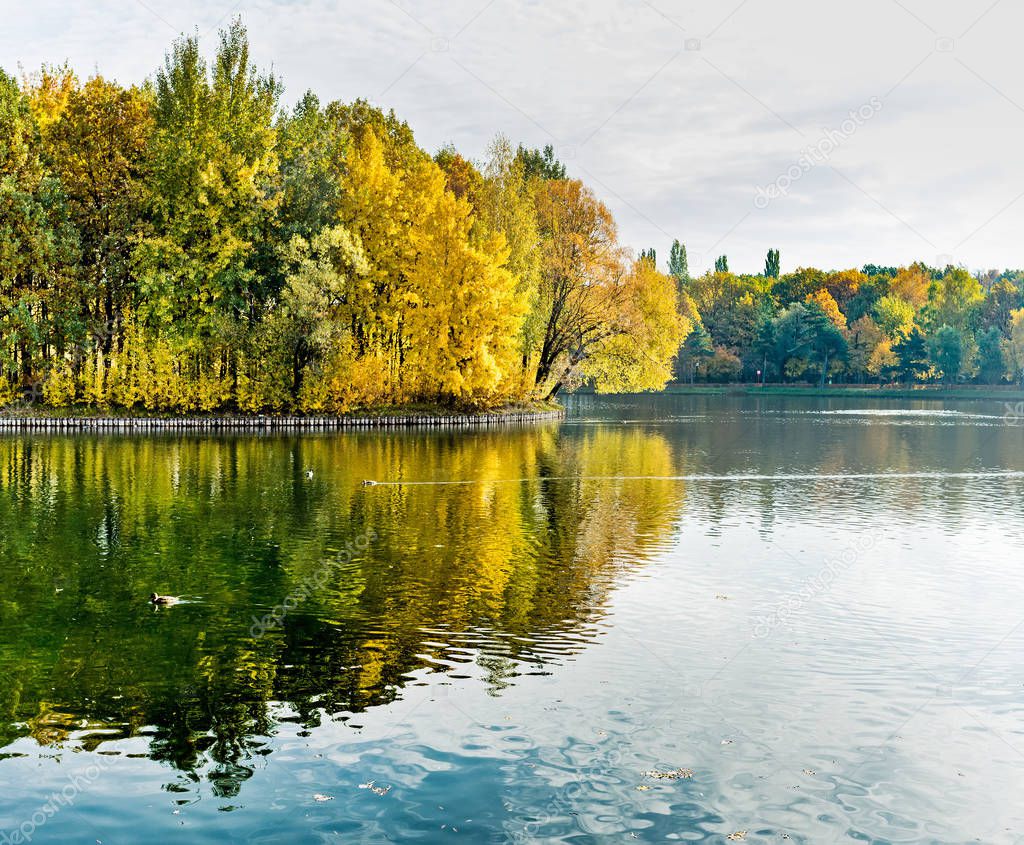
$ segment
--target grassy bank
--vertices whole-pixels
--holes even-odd
[[[478,409],[419,403],[415,404],[376,406],[355,409],[341,414],[317,413],[313,414],[281,413],[248,414],[230,410],[211,412],[169,413],[149,411],[142,409],[102,408],[87,406],[76,406],[57,408],[28,403],[12,403],[0,409],[0,419],[136,419],[172,420],[179,419],[280,419],[328,419],[365,420],[419,418],[445,419],[458,417],[483,418],[548,413],[562,411],[562,406],[555,402],[536,401],[485,409]]]

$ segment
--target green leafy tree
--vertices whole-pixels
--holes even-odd
[[[676,238],[671,247],[668,262],[668,268],[669,274],[676,279],[678,287],[682,290],[690,280],[686,247]]]
[[[777,323],[770,315],[762,314],[756,326],[752,344],[752,351],[758,360],[757,368],[760,372],[760,379],[762,384],[767,383],[768,365],[776,362],[777,338]]]
[[[801,303],[794,303],[781,312],[773,321],[773,327],[770,334],[772,345],[769,351],[769,359],[781,377],[785,378],[787,365],[794,359],[804,358],[811,353],[818,326],[818,314],[813,314],[809,307]]]
[[[936,331],[943,326],[950,326],[965,331],[975,324],[977,314],[984,299],[984,291],[977,279],[961,268],[948,267],[940,277],[932,282],[928,292],[928,303],[924,310],[927,325]]]
[[[962,334],[959,330],[951,326],[943,325],[929,338],[927,343],[929,359],[938,372],[942,374],[943,381],[948,384],[956,383],[960,375],[963,364],[964,352],[964,343]]]
[[[725,273],[729,272],[728,258],[725,254],[717,258],[715,262],[715,272]]]
[[[769,249],[767,254],[764,273],[765,278],[778,279],[780,272],[780,252],[776,249]]]
[[[276,189],[279,200],[276,213],[277,237],[280,243],[288,244],[295,235],[309,240],[319,231],[332,225],[336,221],[340,205],[341,184],[339,173],[350,138],[349,108],[335,102],[323,109],[317,96],[308,90],[289,113],[280,115],[276,124],[276,151],[279,173]]]
[[[698,323],[687,336],[680,351],[678,362],[679,367],[678,374],[684,377],[692,384],[702,363],[714,355],[715,351],[711,336],[702,325]]]
[[[982,308],[982,318],[984,325],[995,328],[1005,336],[1009,329],[1010,319],[1012,312],[1024,306],[1024,291],[1011,281],[1003,279],[995,282],[988,292]]]
[[[809,348],[813,359],[820,367],[820,386],[824,386],[831,364],[845,357],[849,348],[845,336],[827,312],[817,302],[812,302],[807,309],[810,328]]]
[[[270,232],[276,205],[277,156],[273,122],[281,87],[274,77],[260,74],[250,63],[245,28],[236,20],[222,36],[212,65],[208,71],[195,36],[178,40],[156,76],[155,129],[150,149],[150,211],[154,232],[142,242],[136,256],[143,273],[146,299],[152,317],[198,340],[216,334],[223,320],[254,315],[267,293],[262,276],[255,269],[256,244]]]
[[[553,146],[548,144],[542,150],[530,149],[520,145],[517,151],[517,157],[521,162],[527,179],[538,178],[544,180],[563,180],[567,178],[566,166],[556,158]]]
[[[979,378],[986,384],[996,384],[1002,381],[1007,370],[1007,363],[1003,347],[1004,338],[1001,331],[993,325],[990,329],[980,332],[977,337]]]
[[[912,305],[896,296],[888,295],[879,299],[875,305],[874,312],[878,326],[890,340],[897,340],[907,336],[913,328],[916,314]]]
[[[903,338],[893,345],[893,349],[898,361],[896,373],[901,380],[909,384],[922,380],[931,370],[926,339],[918,328],[914,327],[907,336]]]

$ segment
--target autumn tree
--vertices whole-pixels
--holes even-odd
[[[74,310],[61,300],[61,280],[77,258],[77,239],[68,222],[65,199],[59,181],[47,174],[40,152],[39,130],[31,112],[29,100],[13,78],[0,71],[0,339],[0,367],[7,378],[0,386],[0,398],[9,398],[13,385],[26,390],[39,379],[44,358],[59,339],[54,333],[60,323],[74,317]]]
[[[927,302],[932,281],[931,275],[923,265],[916,264],[899,270],[889,283],[889,293],[909,303],[916,309],[921,307]]]
[[[581,365],[591,357],[597,359],[586,366],[600,388],[610,381],[622,389],[635,385],[663,384],[669,376],[670,362],[682,339],[673,283],[644,260],[629,269],[623,248],[618,244],[616,228],[610,212],[581,182],[574,180],[547,181],[537,192],[537,211],[540,234],[540,306],[545,317],[543,337],[536,355],[535,383],[541,395],[552,397],[581,373]],[[652,326],[645,325],[644,318],[658,321]],[[608,365],[615,360],[616,371]]]
[[[823,288],[807,296],[805,300],[808,304],[814,305],[824,313],[835,327],[839,329],[845,329],[847,326],[847,320],[836,301],[828,290]]]
[[[848,346],[848,361],[850,369],[854,374],[860,377],[867,373],[871,373],[872,360],[880,346],[885,342],[885,336],[876,323],[869,315],[865,315],[850,324],[846,335]]]
[[[453,193],[457,199],[466,199],[472,204],[480,189],[483,179],[478,169],[458,152],[453,145],[447,145],[437,152],[434,157],[435,162],[445,175],[447,189]]]
[[[118,338],[126,310],[136,307],[138,294],[133,252],[145,232],[144,206],[147,198],[146,154],[152,128],[152,97],[148,91],[136,87],[125,89],[98,76],[67,92],[60,113],[41,134],[49,170],[62,183],[71,222],[77,231],[81,249],[75,310],[101,354],[107,355]],[[46,88],[33,92],[33,97],[45,98]]]
[[[984,299],[984,292],[979,282],[964,269],[950,267],[937,279],[932,282],[928,292],[928,301],[925,309],[926,321],[932,328],[940,328],[947,325],[963,331],[972,326],[977,310]]]
[[[1008,367],[1008,371],[1013,381],[1024,386],[1024,307],[1011,312],[1010,319],[1009,336],[1005,344],[1005,355]]]
[[[608,322],[604,338],[596,342],[592,349],[580,363],[581,374],[592,379],[598,392],[629,392],[662,389],[672,376],[672,361],[691,325],[677,311],[675,286],[669,277],[659,272],[650,260],[637,260],[624,277],[608,295],[611,306],[606,316]]]
[[[806,297],[823,288],[827,288],[827,274],[815,268],[800,268],[792,273],[782,275],[772,287],[772,292],[783,306],[793,302],[805,301]]]
[[[985,324],[998,330],[1001,334],[1005,334],[1008,329],[1011,315],[1013,311],[1024,306],[1024,293],[1019,287],[1009,280],[999,280],[993,284],[986,296],[982,309],[982,318]]]
[[[474,218],[473,239],[483,244],[496,233],[504,238],[507,257],[504,265],[515,281],[515,298],[525,309],[519,334],[520,376],[525,379],[531,353],[540,344],[545,324],[545,317],[539,301],[540,269],[539,230],[533,191],[533,183],[529,180],[524,162],[514,151],[508,139],[499,134],[490,145],[481,171],[482,181],[473,204]]]
[[[504,267],[509,254],[503,233],[497,232],[472,244],[469,236],[473,223],[470,203],[445,189],[444,174],[431,164],[424,164],[420,189],[424,194],[424,208],[408,236],[416,257],[408,273],[408,289],[402,293],[406,306],[402,329],[410,389],[416,397],[446,404],[493,404],[496,397],[509,395],[518,361],[520,324],[529,304],[516,296],[516,278]]]
[[[874,311],[878,326],[889,339],[894,341],[906,336],[914,326],[915,318],[915,311],[911,304],[895,295],[890,295],[881,298],[876,304]]]
[[[850,305],[863,286],[868,283],[868,277],[856,270],[844,270],[827,275],[825,288],[835,301],[844,314],[848,314]]]

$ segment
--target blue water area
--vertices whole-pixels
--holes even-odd
[[[248,437],[11,435],[0,439],[0,843],[568,842],[1018,843],[1024,828],[1024,420],[1003,403],[666,395],[570,398],[565,422],[503,429]],[[152,591],[181,599],[166,607],[149,603]]]

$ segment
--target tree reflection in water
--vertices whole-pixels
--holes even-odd
[[[680,509],[684,485],[614,476],[668,476],[680,470],[667,441],[657,433],[622,427],[578,429],[547,426],[475,433],[276,438],[8,438],[0,440],[0,553],[6,564],[0,572],[0,748],[27,734],[41,747],[102,749],[103,740],[136,736],[148,739],[147,755],[182,772],[173,792],[204,776],[218,797],[235,797],[280,721],[296,721],[309,731],[326,718],[345,718],[395,699],[420,670],[478,676],[496,696],[523,672],[549,672],[598,636],[608,592],[625,570],[637,566],[669,536]],[[183,595],[182,605],[155,610],[145,600],[152,590]],[[276,608],[281,624],[256,625]],[[382,483],[361,487],[364,477]]]

